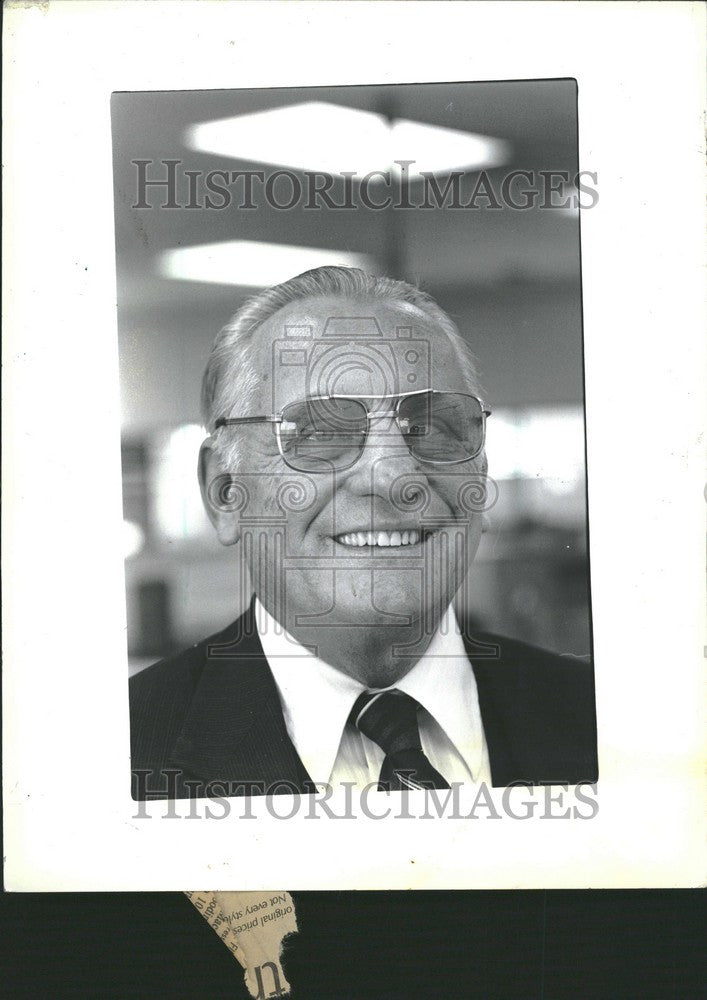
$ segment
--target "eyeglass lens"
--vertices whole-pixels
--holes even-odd
[[[284,407],[279,428],[281,448],[286,461],[299,471],[310,472],[340,471],[353,465],[362,455],[368,430],[368,410],[362,400],[333,398],[329,399],[310,399]],[[483,444],[483,416],[481,406],[473,396],[457,393],[438,392],[402,397],[396,423],[412,455],[422,461],[442,463],[462,461],[477,454]]]
[[[405,397],[401,400],[398,417],[400,428],[413,456],[427,462],[453,462],[469,458],[477,454],[483,444],[483,416],[481,406],[476,398],[465,394],[441,392]]]

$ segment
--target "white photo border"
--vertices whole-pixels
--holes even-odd
[[[704,10],[699,3],[304,3],[156,2],[145,4],[60,1],[5,5],[4,426],[4,741],[5,885],[10,890],[178,890],[207,884],[225,889],[322,889],[632,887],[692,886],[704,881],[704,558],[696,534],[703,530],[703,206]],[[220,822],[182,819],[136,819],[137,805],[130,797],[115,269],[110,97],[117,90],[187,90],[409,82],[568,78],[578,80],[580,169],[598,172],[599,203],[581,216],[591,572],[600,764],[599,811],[591,821],[389,820],[277,820],[253,799],[253,820],[236,811]]]

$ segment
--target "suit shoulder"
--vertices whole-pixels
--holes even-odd
[[[198,684],[203,669],[206,642],[202,642],[165,658],[130,678],[129,689],[131,740],[133,767],[142,766],[147,762],[160,761],[178,732]]]
[[[466,644],[477,682],[484,726],[488,737],[493,738],[497,750],[494,777],[494,784],[508,784],[514,781],[545,783],[594,781],[598,773],[596,745],[596,718],[593,668],[590,658],[557,653],[517,640],[501,636],[478,633]]]
[[[164,765],[180,732],[203,674],[209,663],[209,652],[212,647],[227,644],[232,637],[239,622],[235,622],[222,631],[161,660],[132,677],[129,683],[131,735],[131,753],[133,769],[146,767],[156,769]]]
[[[209,655],[209,651],[212,647],[226,645],[231,637],[236,634],[241,618],[224,629],[184,649],[170,655],[142,670],[130,679],[131,698],[135,696],[144,698],[168,685],[173,689],[183,684],[190,688],[197,683]]]
[[[517,639],[493,633],[481,632],[474,632],[465,636],[465,642],[470,658],[477,664],[501,664],[509,668],[516,668],[524,672],[531,671],[537,675],[546,673],[554,678],[568,672],[574,676],[593,677],[593,666],[591,657],[567,652],[557,652]]]
[[[592,721],[595,710],[594,672],[591,658],[554,652],[523,641],[488,633],[477,633],[472,639],[466,638],[467,649],[478,681],[484,688],[527,708],[534,704],[548,711],[561,711],[576,720],[581,715]]]
[[[130,679],[131,697],[136,696],[145,697],[166,683],[171,685],[188,682],[196,683],[204,660],[205,647],[208,639],[175,653],[170,655],[142,670]]]
[[[227,647],[239,633],[242,617],[224,629],[179,652],[174,653],[139,672],[129,680],[131,727],[134,735],[146,728],[157,729],[164,725],[175,726],[187,711],[201,678],[211,659],[210,654],[214,647]]]

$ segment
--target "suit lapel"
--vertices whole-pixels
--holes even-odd
[[[283,791],[303,790],[309,777],[288,735],[275,682],[260,644],[251,603],[247,612],[226,632],[203,645],[203,665],[191,704],[172,752],[169,763],[202,780],[234,783],[257,782],[267,788],[280,783]]]

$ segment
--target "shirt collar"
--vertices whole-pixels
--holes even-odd
[[[317,657],[282,628],[256,598],[255,617],[262,646],[277,686],[288,732],[309,775],[314,782],[327,783],[332,772],[346,722],[356,699],[366,688],[363,684]],[[481,722],[474,674],[466,654],[454,611],[450,604],[424,655],[402,679],[390,686],[405,692],[418,701],[444,731],[465,761],[472,775],[477,775],[481,766],[482,743],[479,738]]]
[[[365,688],[363,684],[317,657],[309,650],[301,645],[277,623],[256,598],[255,603],[255,616],[262,647],[276,682],[289,735],[312,781],[326,783],[332,771],[346,721],[356,699]]]

